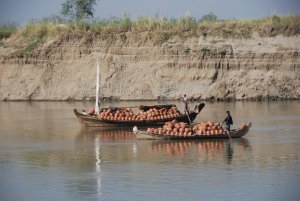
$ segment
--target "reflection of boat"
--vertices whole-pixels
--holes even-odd
[[[235,139],[231,141],[225,141],[221,139],[196,140],[158,140],[152,141],[151,146],[152,151],[160,153],[164,153],[171,156],[183,156],[188,153],[197,152],[202,154],[209,158],[216,158],[216,154],[220,154],[224,153],[224,157],[226,158],[227,163],[231,163],[233,156],[233,148],[240,150],[240,151],[251,150],[250,142],[245,138]]]
[[[228,139],[229,138],[228,134],[224,132],[225,133],[219,134],[201,135],[194,133],[191,135],[174,135],[158,134],[150,133],[146,131],[142,131],[138,130],[136,126],[133,129],[133,130],[136,135],[137,139],[146,139],[157,140],[161,140],[165,139],[166,140],[185,139],[219,139],[224,138]],[[247,125],[242,128],[230,131],[230,134],[231,138],[239,138],[247,134],[251,125],[252,125],[250,121]]]
[[[155,141],[151,144],[152,150],[157,151],[164,152],[168,154],[169,155],[183,155],[186,151],[192,149],[190,148],[194,148],[200,152],[204,153],[207,152],[218,152],[222,150],[223,150],[226,145],[226,141],[222,140],[214,139],[210,140],[201,141],[197,140],[185,140],[159,141]]]
[[[182,122],[189,123],[189,121],[193,122],[199,112],[197,112],[193,111],[189,113],[189,116],[185,114],[182,114],[178,116],[174,117],[170,117],[158,119],[154,119],[136,120],[122,120],[102,119],[99,118],[95,115],[90,115],[84,112],[80,112],[76,109],[74,109],[74,112],[83,127],[119,127],[117,126],[123,127],[144,126],[158,126],[162,125],[166,122],[176,119],[177,121]]]
[[[92,128],[86,129],[82,128],[80,132],[80,135],[76,138],[89,138],[94,139],[97,135],[101,140],[106,141],[110,141],[127,140],[131,140],[136,139],[131,129],[102,129]]]

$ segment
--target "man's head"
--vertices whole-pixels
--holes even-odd
[[[230,112],[228,111],[225,112],[228,114],[230,114]]]
[[[184,97],[186,97],[186,94],[184,94]]]

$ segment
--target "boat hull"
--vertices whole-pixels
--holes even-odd
[[[147,131],[143,131],[137,130],[137,127],[134,127],[133,130],[135,134],[137,139],[146,140],[169,140],[188,139],[228,139],[229,137],[229,135],[225,133],[221,134],[205,135],[199,135],[194,133],[193,135],[168,135],[158,134],[148,133]],[[249,122],[247,126],[241,129],[233,130],[230,133],[230,137],[233,138],[240,138],[246,135],[249,130],[250,126],[251,128],[251,123]]]
[[[76,109],[74,109],[74,112],[83,127],[130,127],[137,126],[141,127],[150,126],[161,126],[165,124],[165,122],[171,121],[175,119],[176,120],[180,122],[182,122],[189,123],[189,119],[190,117],[191,122],[193,122],[198,114],[198,113],[194,112],[190,112],[188,119],[188,116],[184,114],[176,117],[160,119],[161,120],[153,120],[133,121],[123,121],[117,120],[99,119],[97,116],[93,115],[85,114],[82,112],[80,112]]]

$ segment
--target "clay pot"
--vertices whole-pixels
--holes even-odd
[[[198,130],[198,126],[195,126],[192,128],[193,132],[197,132],[195,131]]]
[[[185,129],[186,126],[185,123],[180,123],[180,127],[184,129]]]
[[[214,126],[220,127],[221,124],[218,122],[213,124],[216,125]]]
[[[240,129],[243,129],[247,127],[248,126],[244,123],[241,123],[240,125]]]
[[[203,134],[202,133],[202,130],[196,130],[195,133],[199,135]]]

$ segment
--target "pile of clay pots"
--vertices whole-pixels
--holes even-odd
[[[154,120],[158,120],[172,118],[176,117],[182,114],[178,111],[176,107],[173,107],[169,109],[163,108],[159,109],[153,108],[146,111],[142,111],[136,114],[135,115],[131,108],[118,108],[115,110],[109,109],[111,108],[103,109],[101,112],[97,117],[100,119],[116,120],[121,121],[137,121]]]
[[[161,128],[148,128],[147,131],[149,133],[156,134],[169,135],[173,135],[188,136],[192,135],[192,127],[191,127],[185,123],[181,122],[176,122],[178,121],[174,120],[170,122],[166,122],[164,126]]]
[[[193,127],[193,130],[196,134],[201,135],[212,135],[223,134],[224,132],[223,128],[222,128],[220,123],[218,122],[214,122],[208,121],[206,122],[201,122],[197,124]]]
[[[155,134],[183,136],[198,135],[215,135],[224,134],[224,132],[225,132],[221,126],[221,124],[217,122],[211,122],[209,121],[205,122],[201,122],[195,125],[191,126],[187,124],[182,122],[178,122],[174,120],[170,122],[166,122],[164,126],[161,128],[148,128],[147,131],[148,133]]]

